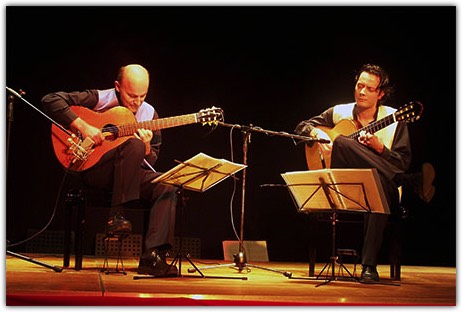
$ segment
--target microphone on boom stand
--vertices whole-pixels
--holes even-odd
[[[6,146],[7,152],[6,158],[7,167],[8,169],[9,150],[10,144],[11,126],[14,119],[14,105],[15,97],[17,97],[29,104],[27,101],[22,98],[22,95],[27,94],[21,88],[18,92],[8,87],[5,88],[11,93],[8,97],[8,123],[7,144],[7,148]],[[26,256],[16,253],[9,251],[8,248],[10,245],[10,243],[7,239],[6,246],[6,251],[7,255],[13,256],[17,258],[49,268],[56,272],[62,272],[63,268],[58,266],[54,266],[38,261]]]

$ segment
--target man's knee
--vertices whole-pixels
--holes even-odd
[[[131,152],[132,153],[142,153],[143,155],[145,154],[146,146],[144,142],[139,139],[135,138],[129,138],[122,146],[124,150],[127,150]]]
[[[339,149],[343,150],[350,147],[352,144],[352,139],[342,135],[339,135],[333,142],[333,149]]]
[[[161,183],[155,186],[154,192],[153,194],[154,198],[163,198],[161,199],[169,198],[173,200],[177,200],[177,191],[178,191],[177,187],[170,185]]]
[[[346,168],[350,167],[350,159],[353,154],[352,151],[354,151],[352,146],[354,142],[350,139],[344,136],[338,136],[333,142],[331,156],[331,168]]]

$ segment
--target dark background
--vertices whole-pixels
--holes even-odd
[[[390,105],[397,108],[412,100],[419,100],[426,106],[422,118],[409,126],[413,150],[412,170],[418,170],[423,162],[432,161],[437,171],[435,199],[428,205],[406,191],[404,201],[411,214],[405,221],[404,264],[455,265],[456,257],[455,135],[456,125],[456,7],[322,7],[314,6],[200,7],[45,7],[6,6],[6,85],[14,89],[26,91],[25,99],[40,109],[40,98],[49,92],[112,88],[118,68],[129,63],[141,63],[151,72],[151,85],[147,99],[163,117],[191,113],[214,105],[224,109],[226,122],[247,125],[253,124],[267,130],[292,132],[298,122],[320,113],[331,105],[353,101],[354,75],[362,64],[370,62],[380,64],[389,71],[397,91]],[[307,261],[307,243],[314,240],[320,249],[319,259],[328,259],[331,238],[328,224],[314,237],[307,234],[306,215],[298,213],[287,191],[282,188],[261,188],[264,183],[283,183],[280,173],[306,169],[304,148],[283,137],[252,133],[248,154],[244,240],[267,240],[270,261]],[[6,200],[6,237],[13,243],[26,239],[29,229],[41,229],[51,218],[64,172],[52,151],[49,121],[19,99],[15,103],[7,167]],[[231,225],[230,202],[233,186],[232,180],[228,179],[204,193],[191,193],[185,213],[185,236],[201,238],[202,258],[223,258],[221,241],[235,239]],[[189,125],[162,131],[164,142],[157,169],[164,172],[177,164],[173,160],[185,160],[202,151],[212,157],[231,159],[230,128],[219,127],[210,133],[210,126]],[[358,244],[355,230],[339,227],[338,234],[339,244],[354,246]],[[232,134],[234,161],[242,162],[242,134],[236,130]],[[236,227],[240,232],[241,190],[238,183],[233,208]],[[62,207],[58,207],[49,230],[63,230]],[[15,247],[21,252],[25,245]]]

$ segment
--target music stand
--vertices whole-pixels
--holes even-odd
[[[247,166],[235,163],[223,159],[219,159],[211,157],[203,153],[200,153],[184,162],[177,161],[179,164],[173,168],[154,179],[151,183],[161,183],[168,184],[178,187],[177,193],[179,200],[180,224],[179,246],[177,254],[172,261],[165,273],[164,278],[172,267],[178,262],[178,277],[183,277],[182,272],[182,261],[184,256],[201,276],[188,275],[188,277],[202,277],[232,279],[239,279],[246,280],[246,277],[205,276],[190,259],[189,255],[183,256],[182,247],[182,239],[183,235],[182,231],[183,223],[183,210],[186,198],[183,193],[185,189],[198,192],[204,192],[228,177],[233,175]],[[147,278],[152,278],[155,276],[135,276],[134,279]]]
[[[332,251],[330,260],[323,268],[316,279],[320,278],[323,272],[327,269],[326,274],[326,281],[318,286],[326,284],[334,280],[340,280],[335,274],[335,269],[337,260],[336,251],[336,231],[337,213],[340,211],[348,212],[371,213],[382,213],[389,214],[390,212],[376,169],[371,169],[328,169],[305,171],[293,172],[281,174],[287,185],[291,195],[299,211],[304,212],[323,212],[330,211],[332,214],[331,218],[332,226]],[[338,264],[348,272],[353,279],[355,279],[342,263]],[[329,269],[331,269],[331,274],[329,277]]]

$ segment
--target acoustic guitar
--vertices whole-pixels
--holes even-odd
[[[78,116],[90,124],[100,129],[104,135],[105,139],[101,145],[94,146],[94,142],[88,138],[83,139],[79,133],[73,134],[58,126],[53,124],[51,129],[52,137],[52,143],[55,154],[61,164],[66,168],[72,171],[82,171],[90,168],[98,162],[104,154],[120,145],[130,138],[139,129],[159,130],[174,127],[196,123],[199,123],[211,125],[223,120],[223,110],[215,107],[203,109],[196,113],[145,121],[141,122],[137,122],[133,113],[123,106],[118,106],[101,113],[93,111],[85,107],[79,106],[70,106],[71,110]]]
[[[364,127],[358,129],[357,123],[350,119],[345,119],[341,120],[332,128],[321,126],[315,127],[327,133],[332,143],[339,135],[344,135],[350,138],[357,139],[362,131],[368,132],[372,134],[396,122],[413,122],[419,119],[423,111],[423,105],[417,101],[413,101],[403,106],[393,113],[381,119],[371,123]],[[330,154],[325,153],[318,142],[315,142],[305,145],[305,154],[309,170],[313,170],[329,168],[331,163]]]

